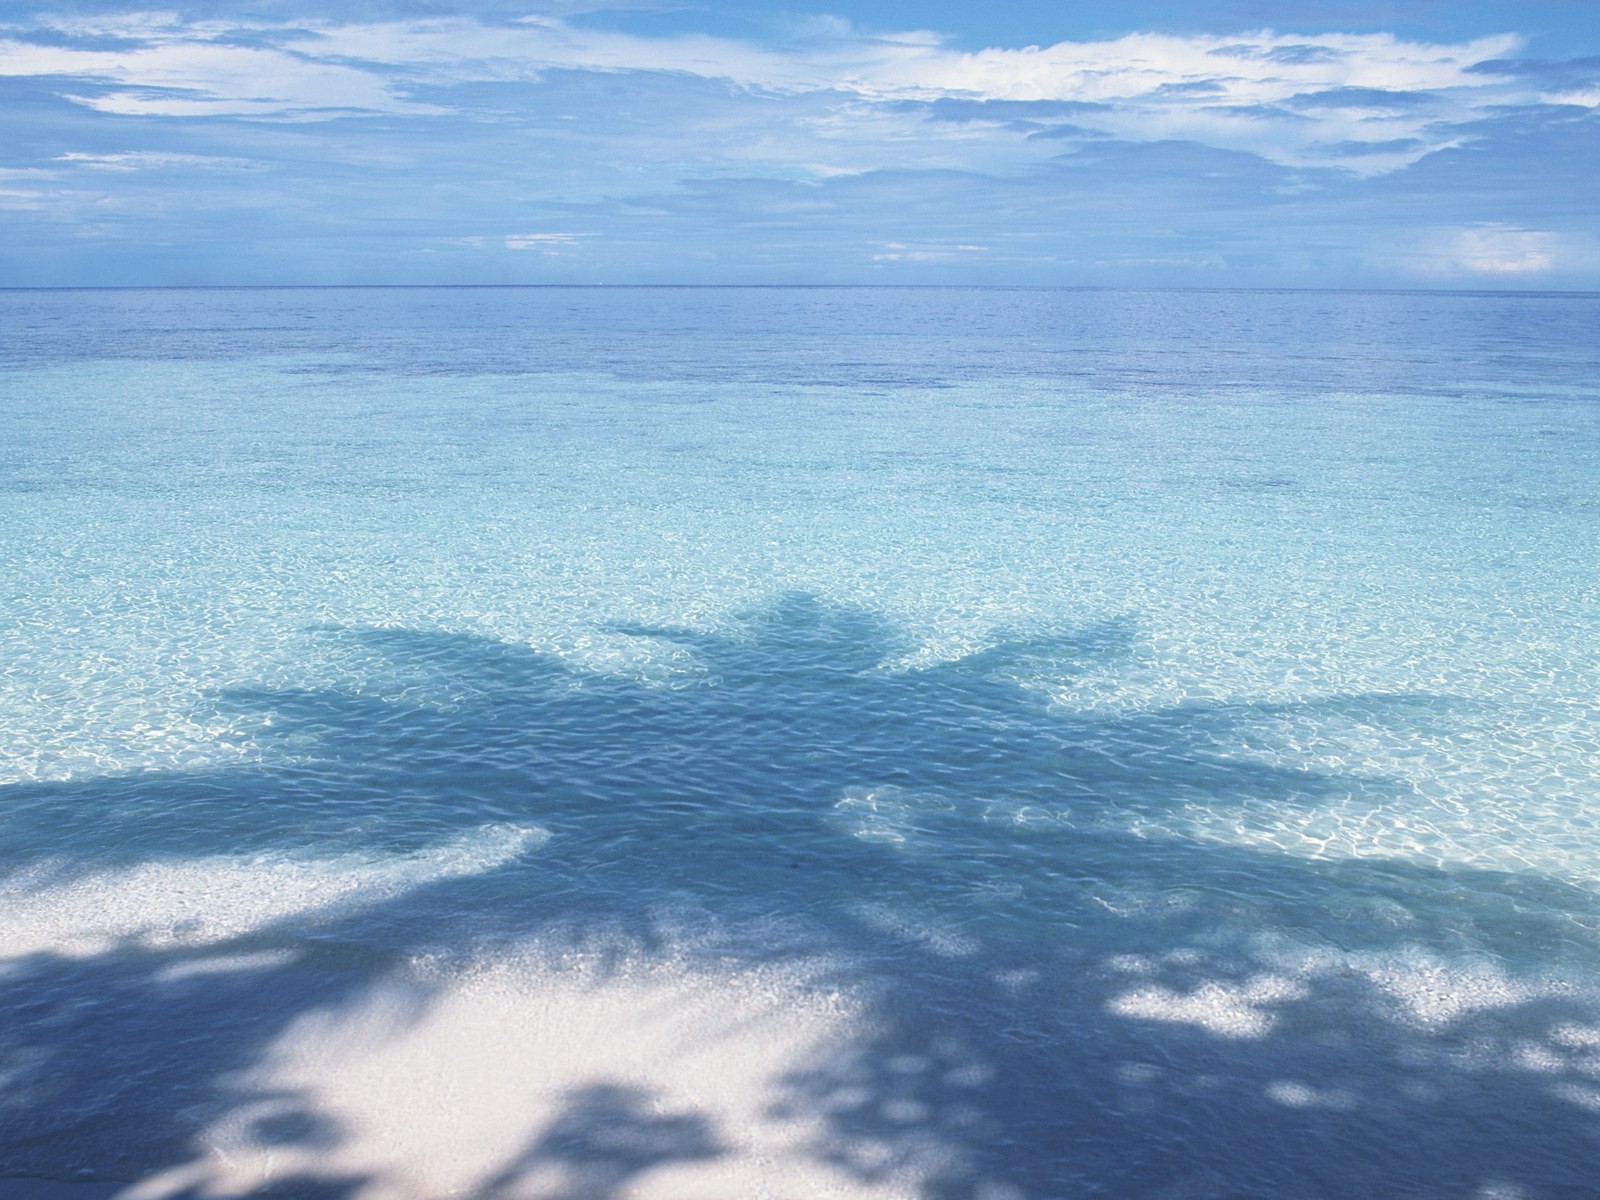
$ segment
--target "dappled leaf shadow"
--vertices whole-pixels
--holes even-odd
[[[1193,841],[1180,814],[1398,798],[1389,781],[1284,768],[1240,752],[1243,735],[1281,710],[1237,703],[1093,714],[1053,711],[1028,680],[1129,665],[1136,633],[1126,622],[1008,644],[924,669],[886,669],[912,647],[878,614],[790,596],[728,635],[627,626],[608,632],[681,654],[684,668],[665,684],[576,672],[555,657],[478,638],[398,629],[347,634],[416,685],[396,691],[235,690],[225,705],[270,719],[282,752],[257,769],[6,788],[10,836],[41,895],[74,877],[72,844],[98,872],[206,855],[320,854],[356,882],[198,940],[165,912],[123,921],[119,941],[66,952],[47,938],[0,975],[0,1069],[7,1079],[0,1172],[139,1175],[191,1164],[199,1131],[232,1114],[256,1145],[325,1155],[353,1136],[306,1096],[254,1092],[240,1078],[295,1022],[347,1009],[418,956],[463,957],[536,939],[626,961],[668,951],[716,965],[827,962],[827,981],[867,1004],[856,1031],[772,1082],[771,1117],[811,1123],[807,1154],[858,1183],[889,1182],[932,1200],[1075,1196],[1582,1196],[1600,1170],[1600,1028],[1590,894],[1539,878],[1384,861],[1311,862],[1264,847]],[[728,1155],[732,1130],[598,1076],[481,1179],[482,1196],[622,1196],[667,1168]],[[549,845],[454,868],[437,847],[478,828],[548,830]],[[1445,700],[1370,695],[1321,702],[1396,723],[1448,722]],[[394,1030],[429,1017],[440,985],[414,980],[387,1011]],[[288,1176],[274,1194],[355,1197],[365,1181]],[[360,853],[391,863],[362,876]]]

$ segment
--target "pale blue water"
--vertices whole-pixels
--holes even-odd
[[[129,1196],[903,1196],[939,1200],[1104,1197],[1593,1197],[1600,1165],[1600,297],[1551,295],[615,288],[0,292],[0,1174],[24,1197],[39,1179],[126,1181]]]

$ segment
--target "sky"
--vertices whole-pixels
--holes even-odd
[[[799,0],[793,9],[733,0],[351,0],[347,3],[199,0],[162,8],[87,0],[0,3],[0,286],[559,283],[939,284],[1600,290],[1600,0],[1123,0],[923,0]]]

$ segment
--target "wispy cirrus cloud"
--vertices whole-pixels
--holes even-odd
[[[207,23],[188,25],[144,14],[132,14],[126,21],[62,22],[45,28],[80,43],[41,41],[20,29],[0,39],[0,76],[44,76],[60,80],[64,97],[99,111],[125,115],[291,117],[330,112],[417,113],[436,111],[407,101],[369,67],[347,65],[294,50],[293,44],[311,35],[296,30],[280,30],[281,46],[237,45],[239,35],[268,32],[259,27]],[[109,49],[95,43],[112,36],[124,44]]]
[[[907,243],[895,241],[883,244],[880,250],[872,255],[872,262],[923,262],[942,263],[956,260],[965,255],[989,253],[991,249],[988,245],[966,244],[944,245],[920,243]]]
[[[500,24],[463,17],[405,21],[278,24],[262,21],[183,22],[172,16],[132,14],[122,18],[39,19],[51,39],[19,29],[0,42],[0,74],[54,77],[71,100],[103,112],[145,116],[313,119],[356,113],[395,116],[487,116],[477,105],[450,92],[466,85],[537,81],[550,71],[651,72],[719,81],[768,99],[828,94],[849,126],[894,124],[887,141],[934,136],[908,117],[908,107],[951,101],[1078,104],[1075,128],[1132,141],[1182,139],[1252,153],[1287,166],[1341,168],[1364,175],[1397,169],[1460,141],[1454,127],[1494,105],[1540,102],[1544,90],[1525,73],[1492,71],[1521,44],[1509,33],[1451,45],[1410,42],[1384,34],[1182,36],[1140,33],[1103,41],[960,52],[928,32],[868,36],[839,21],[817,25],[789,45],[769,46],[700,34],[649,36],[585,27],[544,15]],[[976,129],[988,125],[988,141],[1051,131],[1049,120],[1020,126],[970,114],[966,139],[981,160]],[[841,140],[841,130],[810,114],[799,114],[793,126],[819,143]],[[1018,161],[1035,161],[1057,151],[1036,138],[1034,148],[1012,147]],[[829,154],[796,152],[796,163],[829,161]],[[100,44],[110,36],[126,43],[113,51]],[[961,166],[959,151],[943,165]]]
[[[160,151],[122,151],[110,153],[69,152],[55,156],[55,161],[73,166],[99,170],[124,172],[171,169],[202,169],[231,171],[263,169],[264,165],[245,158]]]
[[[503,244],[506,249],[519,251],[534,250],[549,254],[559,254],[564,249],[578,245],[586,235],[563,232],[538,232],[506,235]]]

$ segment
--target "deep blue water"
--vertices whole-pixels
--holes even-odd
[[[0,1179],[124,1181],[123,1197],[905,1196],[933,1200],[1105,1197],[1591,1197],[1600,1157],[1600,296],[894,289],[593,289],[0,291]]]

